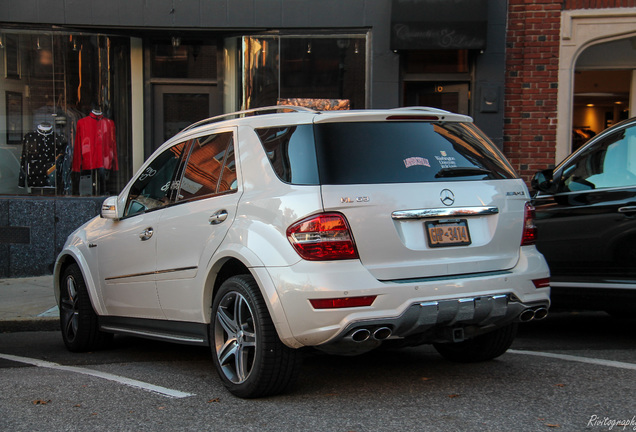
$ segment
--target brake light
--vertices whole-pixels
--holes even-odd
[[[524,225],[522,238],[521,242],[521,246],[533,245],[536,243],[537,233],[537,229],[534,221],[535,219],[535,209],[530,203],[526,203],[524,213]]]
[[[438,121],[440,120],[438,116],[428,115],[392,115],[385,118],[388,120],[398,120],[419,121]]]
[[[540,279],[532,280],[533,284],[534,284],[535,288],[539,289],[540,288],[546,288],[550,287],[550,278],[544,278]]]
[[[350,229],[344,215],[337,213],[324,213],[306,218],[290,226],[287,230],[287,238],[296,251],[304,260],[326,260],[357,259],[358,255]]]
[[[332,309],[339,308],[360,307],[364,307],[369,306],[373,303],[377,296],[373,295],[373,296],[348,297],[342,298],[320,299],[311,299],[309,300],[311,304],[314,309]]]

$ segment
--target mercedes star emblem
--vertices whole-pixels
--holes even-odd
[[[440,194],[440,199],[443,204],[447,206],[450,206],[454,204],[455,199],[454,195],[452,191],[448,189],[443,189]]]

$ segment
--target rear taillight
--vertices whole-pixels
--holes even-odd
[[[328,260],[357,259],[358,255],[350,229],[344,215],[337,213],[324,213],[306,218],[290,226],[287,230],[287,237],[294,248],[303,259],[310,260]]]
[[[535,208],[529,203],[525,203],[524,220],[524,225],[522,238],[521,242],[521,246],[534,245],[536,241],[537,235],[537,229],[535,223]]]

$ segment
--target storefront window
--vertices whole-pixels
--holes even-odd
[[[247,37],[243,38],[243,82],[242,108],[252,108],[281,104],[303,105],[323,109],[363,109],[366,104],[366,39],[364,35],[344,35],[340,36],[281,36]]]
[[[151,76],[154,78],[169,78],[183,80],[199,79],[210,80],[216,80],[217,76],[217,49],[216,45],[201,41],[193,40],[187,40],[172,36],[171,40],[160,40],[154,41],[151,50]]]
[[[0,96],[0,130],[0,194],[21,195],[54,195],[58,196],[81,195],[93,196],[119,193],[130,176],[130,48],[128,39],[98,35],[32,32],[7,30],[0,30]]]

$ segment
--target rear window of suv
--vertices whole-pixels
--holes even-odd
[[[498,149],[472,123],[453,123],[401,122],[346,122],[320,123],[313,126],[313,137],[306,133],[293,145],[288,138],[277,140],[272,138],[276,129],[286,129],[288,133],[279,133],[280,137],[289,134],[289,128],[271,128],[257,131],[272,164],[281,180],[294,184],[368,184],[479,180],[517,178],[515,172]],[[301,183],[294,181],[293,172],[304,172]],[[313,164],[317,164],[319,182],[315,180]],[[312,127],[303,124],[297,128]]]
[[[500,152],[470,123],[389,122],[341,123],[319,124],[315,125],[316,145],[321,184],[357,184],[402,183],[516,178],[515,173]]]

